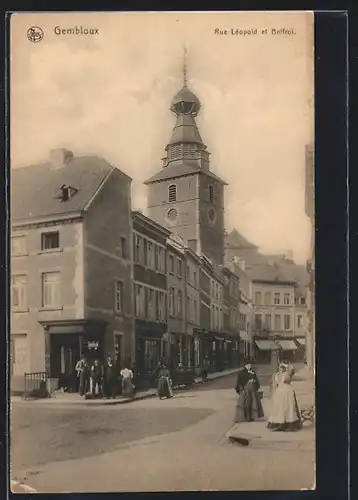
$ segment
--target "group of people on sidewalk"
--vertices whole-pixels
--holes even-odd
[[[102,365],[96,358],[91,366],[84,355],[78,362],[75,368],[79,382],[79,392],[80,396],[85,397],[90,393],[93,398],[97,395],[101,398],[105,397],[109,399],[115,398],[118,390],[118,376],[116,368],[110,355],[106,358],[106,362]],[[121,390],[123,397],[132,397],[135,393],[134,375],[132,370],[126,366],[120,372]]]
[[[295,392],[291,384],[292,379],[295,371],[292,365],[286,361],[280,362],[278,371],[272,378],[270,390],[270,412],[267,427],[274,431],[295,431],[301,429],[302,425],[301,413]],[[251,360],[247,360],[243,369],[239,371],[235,390],[239,396],[236,407],[235,414],[234,423],[249,421],[250,422],[264,417],[264,412],[262,404],[263,393],[260,389],[260,383],[257,374],[253,368]]]
[[[94,398],[97,394],[100,398],[104,397],[109,399],[116,397],[118,376],[114,365],[111,356],[108,356],[106,361],[103,366],[97,358],[91,366],[84,355],[77,363],[75,368],[79,382],[79,392],[80,396],[85,397],[89,394]],[[167,399],[173,397],[172,378],[169,368],[165,364],[163,359],[161,359],[154,374],[157,380],[158,392],[159,399]],[[136,392],[135,376],[132,370],[126,364],[120,372],[121,393],[123,397],[132,398],[135,396]]]

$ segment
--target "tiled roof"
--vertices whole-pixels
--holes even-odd
[[[302,290],[309,285],[310,278],[305,266],[301,265],[294,264],[288,264],[284,263],[279,265],[280,272],[288,279],[292,280],[297,282],[299,286]]]
[[[210,171],[201,169],[196,165],[191,165],[187,163],[180,163],[176,164],[172,163],[167,167],[161,169],[160,171],[144,182],[144,184],[149,184],[162,181],[163,180],[167,180],[194,174],[199,173],[206,175],[222,183],[226,184],[223,180]]]
[[[246,249],[255,249],[259,248],[250,242],[241,234],[235,229],[233,229],[230,234],[227,235],[225,239],[225,246],[228,248],[233,247],[231,248]]]
[[[103,159],[95,156],[86,156],[82,157],[72,157],[62,168],[53,168],[51,162],[19,168],[14,168],[11,172],[11,217],[13,221],[20,221],[25,219],[64,214],[83,210],[103,181],[115,168]],[[60,189],[63,184],[76,188],[77,192],[72,198],[64,202],[59,198]]]
[[[252,281],[275,282],[275,281],[280,282],[284,282],[291,283],[295,280],[287,278],[284,274],[282,274],[279,268],[275,266],[264,265],[262,266],[254,266],[247,268],[246,272]]]

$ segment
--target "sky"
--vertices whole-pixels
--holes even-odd
[[[146,189],[142,182],[162,168],[161,159],[175,123],[175,117],[169,110],[172,98],[182,85],[183,47],[187,50],[188,85],[203,104],[196,122],[211,155],[211,169],[229,184],[225,189],[225,221],[227,232],[235,228],[267,254],[292,250],[297,262],[304,262],[309,257],[310,239],[310,224],[304,210],[305,145],[313,142],[314,119],[313,14],[308,12],[175,13],[46,13],[14,14],[11,20],[10,65],[10,99],[11,169],[47,160],[50,149],[66,147],[78,155],[99,155],[132,177],[133,208],[146,211]],[[55,26],[61,29],[77,28],[98,29],[98,35],[56,35]],[[27,39],[27,29],[32,26],[42,27],[44,39],[34,44]],[[294,34],[272,34],[272,30],[294,30]],[[215,30],[227,30],[227,34],[216,34]]]

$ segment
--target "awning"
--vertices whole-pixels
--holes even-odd
[[[265,351],[265,350],[267,351],[273,349],[275,346],[274,342],[270,340],[255,340],[255,343],[258,348],[259,349]]]
[[[292,340],[279,340],[279,343],[280,345],[284,351],[292,351],[297,350],[297,347],[294,341]]]
[[[306,344],[306,339],[304,338],[298,338],[296,339],[299,344],[303,346],[307,345]]]

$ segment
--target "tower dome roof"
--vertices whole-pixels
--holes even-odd
[[[198,113],[201,107],[201,104],[199,100],[196,96],[185,84],[181,90],[176,94],[172,101],[171,106],[171,111],[178,116],[181,114],[189,114],[195,117]]]

